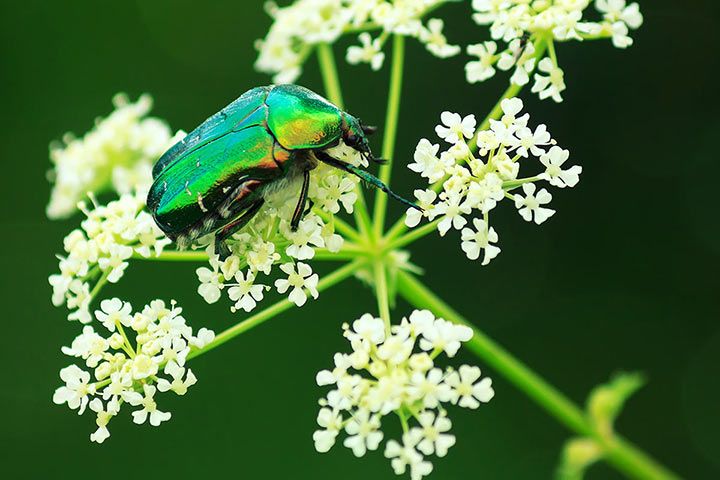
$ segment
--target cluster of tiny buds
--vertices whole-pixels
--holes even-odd
[[[436,127],[436,134],[452,146],[438,155],[441,146],[422,138],[415,149],[414,162],[407,166],[425,178],[433,188],[414,192],[422,211],[409,208],[406,215],[406,226],[416,227],[424,217],[437,221],[437,228],[443,237],[450,229],[461,230],[462,248],[468,258],[474,260],[482,257],[482,265],[487,264],[499,254],[498,235],[489,222],[490,212],[504,199],[511,200],[524,221],[541,224],[556,212],[547,207],[553,196],[544,188],[538,189],[536,182],[544,181],[557,188],[572,187],[578,183],[582,168],[578,166],[565,167],[569,152],[556,145],[545,125],[541,124],[534,129],[528,128],[529,114],[521,114],[523,103],[518,97],[501,101],[502,117],[498,120],[491,120],[489,129],[476,132],[476,121],[474,115],[463,117],[455,113],[445,112],[441,115],[441,124]],[[536,157],[542,170],[525,177],[520,177],[520,163]],[[477,158],[467,142],[470,138],[476,142]],[[478,214],[469,228],[467,219],[474,211]],[[509,193],[520,188],[522,193]]]
[[[209,266],[199,267],[196,272],[200,282],[198,293],[209,303],[215,303],[220,299],[224,289],[232,302],[231,311],[251,312],[264,297],[271,285],[262,283],[262,277],[271,277],[277,265],[281,273],[273,284],[278,293],[288,295],[289,300],[299,306],[305,305],[309,294],[314,298],[318,297],[317,285],[319,278],[307,261],[313,259],[318,248],[333,252],[339,252],[344,243],[343,237],[335,232],[333,216],[342,210],[351,214],[358,198],[356,190],[359,179],[321,163],[312,173],[308,197],[313,208],[306,213],[295,232],[289,227],[298,195],[299,184],[291,185],[266,199],[266,204],[258,215],[253,218],[250,223],[228,241],[231,254],[222,261],[214,250],[214,245],[211,240],[206,249],[209,259]],[[360,166],[364,160],[357,152],[344,145],[332,148],[332,155]]]
[[[429,456],[444,457],[457,440],[450,432],[452,425],[446,406],[453,405],[473,409],[491,400],[494,394],[490,377],[481,378],[480,368],[464,365],[457,369],[436,367],[436,362],[440,356],[454,357],[462,343],[470,340],[473,333],[469,327],[457,325],[435,316],[427,310],[417,310],[389,329],[383,320],[366,313],[350,325],[344,325],[344,334],[353,352],[334,354],[334,368],[318,372],[316,379],[319,386],[331,385],[333,389],[321,400],[317,422],[320,427],[313,435],[316,449],[321,453],[329,451],[344,431],[343,443],[357,458],[378,449],[385,436],[381,428],[387,415],[397,416],[404,432],[400,440],[390,439],[385,442],[384,452],[396,474],[409,473],[412,480],[417,480],[431,473],[433,467]]]
[[[60,370],[60,377],[64,384],[56,390],[52,400],[57,404],[65,404],[82,415],[88,408],[96,414],[97,430],[89,436],[92,441],[102,443],[111,435],[107,427],[111,419],[119,414],[121,407],[126,404],[136,408],[132,413],[133,422],[137,424],[149,423],[155,427],[171,418],[171,413],[160,410],[155,399],[156,392],[172,392],[182,396],[197,380],[192,371],[185,368],[185,360],[192,349],[202,348],[214,339],[214,332],[202,327],[195,335],[181,314],[182,310],[173,301],[169,307],[161,300],[155,300],[138,312],[132,314],[132,305],[115,298],[101,301],[99,310],[95,311],[95,318],[102,328],[99,332],[87,324],[69,347],[63,347],[62,352],[69,356],[82,359],[89,371],[72,364]]]

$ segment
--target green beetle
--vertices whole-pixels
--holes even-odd
[[[291,228],[296,230],[305,210],[311,170],[322,162],[352,174],[409,206],[419,208],[413,203],[395,194],[376,177],[358,167],[332,157],[325,150],[343,143],[361,153],[367,160],[382,162],[372,155],[367,138],[376,129],[362,124],[360,120],[341,110],[324,98],[303,87],[289,84],[285,85],[258,87],[250,90],[207,120],[164,153],[153,168],[153,183],[147,198],[147,205],[160,229],[182,249],[203,235],[215,233],[216,251],[224,258],[230,253],[224,241],[249,222],[263,205],[265,195],[283,188],[299,177],[303,178],[300,194],[291,222]]]

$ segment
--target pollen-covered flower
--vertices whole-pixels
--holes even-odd
[[[174,137],[165,121],[147,116],[153,103],[150,95],[143,95],[133,104],[125,94],[118,94],[113,99],[115,110],[106,118],[98,118],[93,129],[79,139],[68,133],[63,138],[62,143],[51,144],[50,157],[53,167],[48,176],[53,185],[50,201],[47,207],[47,216],[54,219],[67,217],[77,211],[77,205],[89,192],[100,193],[112,189],[119,194],[131,193],[137,191],[146,193],[152,181],[151,170],[154,163],[166,149],[172,145],[184,133],[180,132]]]
[[[458,371],[450,367],[440,368],[435,363],[443,353],[453,357],[462,343],[471,339],[472,329],[435,317],[430,311],[415,311],[398,325],[387,327],[382,319],[366,314],[349,325],[344,325],[344,334],[353,351],[348,354],[339,353],[335,355],[333,369],[319,372],[316,379],[319,386],[331,386],[332,390],[320,402],[321,408],[316,421],[320,428],[312,434],[316,450],[322,453],[328,451],[344,433],[342,444],[360,458],[368,451],[380,449],[380,444],[388,436],[381,427],[395,415],[404,432],[400,441],[388,438],[383,450],[396,474],[409,473],[411,478],[420,479],[433,471],[430,455],[445,456],[456,440],[450,431],[452,424],[444,407],[449,404],[457,404],[463,407],[477,408],[476,402],[488,402],[494,394],[489,377],[479,380],[479,369],[465,365]]]
[[[135,407],[132,413],[133,421],[139,424],[148,422],[155,427],[170,419],[171,414],[160,409],[156,400],[157,392],[173,392],[178,395],[184,395],[189,387],[195,384],[197,379],[191,370],[184,367],[185,359],[191,348],[200,348],[214,339],[214,333],[204,328],[195,335],[182,316],[182,310],[173,303],[168,307],[162,300],[155,300],[138,312],[131,314],[130,304],[115,298],[101,302],[101,310],[95,311],[95,317],[105,334],[95,331],[92,326],[85,326],[82,333],[73,341],[71,348],[63,347],[63,353],[81,359],[91,371],[86,371],[74,364],[62,369],[59,374],[65,384],[56,390],[52,400],[57,404],[65,404],[83,414],[87,406],[96,416],[97,430],[89,436],[92,442],[102,443],[111,435],[107,427],[111,419],[116,416],[124,405]]]
[[[500,253],[497,231],[490,224],[490,214],[505,199],[512,200],[523,219],[541,224],[556,212],[547,206],[552,197],[545,188],[536,191],[536,182],[547,181],[552,187],[574,187],[578,182],[582,168],[578,166],[565,167],[570,152],[556,145],[545,125],[541,124],[534,128],[528,126],[530,115],[523,112],[523,101],[518,98],[507,98],[500,103],[501,114],[497,120],[491,119],[489,129],[474,132],[474,116],[468,115],[463,119],[460,115],[443,112],[442,124],[436,127],[437,135],[453,143],[447,150],[440,152],[440,146],[425,139],[420,139],[415,152],[415,162],[407,166],[427,179],[431,189],[414,191],[419,204],[423,210],[419,212],[413,209],[407,211],[405,223],[410,227],[417,226],[423,218],[435,221],[441,237],[453,229],[461,231],[461,248],[471,260],[481,259],[482,265],[486,265]],[[522,177],[520,168],[529,162],[535,162],[536,168],[532,174]],[[468,138],[475,138],[478,153],[473,152],[468,144]],[[521,187],[523,193],[510,193]]]

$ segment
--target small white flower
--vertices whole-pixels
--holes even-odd
[[[66,384],[56,390],[53,397],[53,402],[60,405],[66,403],[70,409],[78,409],[78,415],[84,412],[89,400],[87,396],[95,393],[95,385],[90,382],[90,374],[82,370],[74,364],[64,368],[60,372],[60,377]]]
[[[436,18],[428,20],[427,28],[421,28],[419,37],[421,42],[425,43],[428,50],[436,56],[440,58],[447,58],[458,54],[461,49],[458,45],[450,45],[442,31],[444,26],[443,20]]]
[[[535,74],[535,82],[531,90],[534,93],[538,93],[540,98],[543,99],[550,97],[556,102],[562,102],[561,92],[565,90],[564,75],[563,70],[556,66],[550,58],[546,56],[538,65],[538,69],[547,75]]]
[[[300,260],[310,259],[314,257],[315,252],[311,245],[318,247],[325,247],[324,240],[322,236],[322,225],[318,217],[312,215],[308,215],[300,222],[296,231],[289,232],[287,236],[292,243],[286,248],[286,253],[290,256]]]
[[[428,140],[423,138],[419,142],[414,153],[414,163],[410,163],[407,167],[411,170],[421,174],[421,176],[427,178],[430,183],[436,182],[445,176],[448,165],[440,160],[437,156],[440,146],[437,144],[431,144]]]
[[[428,455],[435,454],[439,457],[445,457],[450,447],[456,444],[456,439],[454,435],[446,433],[451,429],[452,425],[451,421],[445,415],[436,415],[431,411],[426,411],[418,414],[418,420],[421,426],[422,434],[422,440],[418,443],[417,447],[423,454]]]
[[[203,327],[199,329],[196,336],[191,338],[190,343],[194,346],[198,348],[202,348],[204,347],[215,339],[215,334],[213,331]]]
[[[487,41],[479,44],[468,45],[467,50],[468,55],[477,56],[479,60],[468,62],[465,66],[466,78],[469,83],[477,83],[491,78],[495,73],[494,65],[497,58],[495,54],[497,50],[497,44],[492,41]]]
[[[418,429],[413,429],[408,432],[404,433],[402,439],[402,444],[392,440],[387,442],[384,454],[386,458],[391,459],[391,466],[397,475],[403,475],[409,467],[410,471],[411,480],[419,480],[424,476],[429,475],[432,471],[432,464],[424,460],[422,455],[415,448],[422,439],[422,432]]]
[[[134,380],[140,380],[155,375],[158,371],[158,366],[155,360],[150,356],[143,354],[137,354],[132,360],[130,372]]]
[[[466,228],[462,230],[462,249],[470,260],[475,260],[479,258],[482,249],[484,253],[482,265],[486,265],[500,253],[501,249],[491,243],[498,242],[498,236],[493,227],[488,227],[487,223],[483,220],[475,218],[473,222],[475,229]]]
[[[235,280],[237,284],[229,288],[228,293],[229,298],[235,303],[231,310],[235,311],[241,309],[247,312],[252,311],[259,301],[263,299],[263,291],[270,288],[268,286],[260,284],[254,284],[255,280],[255,275],[251,272],[247,272],[246,276],[241,270],[235,274]]]
[[[453,394],[452,390],[448,385],[444,383],[444,373],[438,368],[433,368],[425,374],[418,372],[413,373],[408,390],[408,394],[414,399],[420,400],[425,408],[436,408],[442,402],[447,402],[451,400]]]
[[[303,288],[307,288],[313,298],[317,298],[319,294],[317,287],[319,278],[317,274],[313,274],[310,266],[302,262],[298,262],[296,267],[293,263],[288,262],[280,266],[281,270],[288,275],[288,279],[279,279],[275,281],[275,286],[279,293],[284,294],[291,286],[292,288],[288,299],[300,307],[305,304],[307,300],[307,295]]]
[[[540,175],[540,178],[547,180],[550,184],[561,188],[568,187],[574,187],[579,181],[579,176],[582,171],[582,166],[573,166],[566,170],[562,170],[562,165],[569,159],[569,151],[561,148],[557,146],[553,146],[548,152],[540,157],[540,161],[546,168],[545,172]]]
[[[442,125],[435,126],[436,134],[441,138],[450,143],[454,144],[459,142],[464,138],[472,138],[475,132],[475,128],[477,123],[474,115],[468,115],[463,118],[459,114],[446,111],[441,114]]]
[[[127,302],[123,302],[117,298],[103,300],[100,304],[101,310],[95,311],[95,316],[109,331],[114,332],[117,325],[120,325],[130,327],[132,320],[131,312],[132,308],[131,304]]]
[[[425,216],[427,211],[430,210],[438,195],[433,190],[425,190],[415,189],[414,194],[417,200],[416,204],[420,207],[420,211],[416,208],[408,208],[406,212],[405,224],[409,227],[414,227],[418,225],[423,217]]]
[[[219,266],[217,262],[211,260],[212,271],[206,267],[199,267],[196,271],[200,284],[197,291],[204,298],[207,303],[211,304],[217,302],[221,295],[221,289],[225,287],[223,283],[224,277],[218,268]]]
[[[533,183],[527,183],[522,185],[525,196],[518,194],[514,195],[515,205],[523,219],[529,222],[532,221],[539,225],[555,214],[555,210],[541,206],[547,204],[552,200],[552,196],[544,187],[535,195],[536,187]]]
[[[461,342],[466,342],[472,337],[473,333],[469,327],[452,323],[443,319],[436,319],[431,328],[427,328],[423,330],[420,342],[420,346],[423,350],[430,351],[430,350],[443,351],[450,357],[454,357],[461,345]]]
[[[349,436],[344,440],[343,445],[351,449],[356,457],[361,457],[369,450],[373,451],[377,449],[383,437],[383,433],[379,429],[381,425],[379,415],[373,414],[366,410],[359,410],[350,420],[345,427],[345,431]]]
[[[527,158],[531,152],[534,156],[539,156],[545,153],[545,150],[540,147],[551,143],[551,137],[544,124],[540,124],[534,132],[526,127],[522,127],[515,132],[516,140],[510,145],[513,147],[517,147],[517,153],[523,157]]]
[[[153,426],[158,426],[164,421],[171,419],[171,413],[158,410],[154,397],[157,390],[154,386],[146,384],[143,387],[144,396],[137,392],[125,392],[122,399],[133,406],[142,406],[142,409],[132,412],[133,422],[137,424],[143,424],[149,418],[149,423]]]
[[[454,389],[455,401],[462,407],[474,409],[478,408],[481,402],[486,403],[490,401],[494,396],[494,392],[491,379],[487,377],[476,383],[481,376],[481,372],[479,368],[466,365],[462,365],[458,371],[451,372],[446,379],[446,383]]]
[[[164,370],[164,371],[172,377],[172,382],[171,382],[164,378],[159,378],[158,381],[157,387],[160,392],[164,392],[171,390],[179,395],[184,395],[189,387],[193,385],[197,382],[197,379],[190,369],[187,370],[187,375],[185,375],[185,369],[173,361],[169,361]]]
[[[605,20],[612,22],[622,21],[629,27],[633,29],[637,29],[642,25],[643,17],[639,9],[639,5],[634,2],[626,6],[626,0],[595,0],[596,9],[604,15]]]
[[[352,331],[346,332],[346,337],[352,341],[356,339],[367,342],[371,345],[379,345],[383,343],[386,337],[385,330],[385,322],[380,318],[375,317],[370,314],[365,314],[352,323]]]
[[[111,244],[108,251],[109,257],[102,257],[98,259],[98,264],[101,270],[105,272],[109,271],[107,280],[112,283],[117,283],[122,276],[129,263],[124,261],[132,257],[133,249],[123,245],[115,244]]]
[[[89,404],[89,408],[96,413],[96,422],[98,429],[90,435],[90,440],[99,443],[103,443],[110,435],[107,425],[112,417],[116,415],[118,412],[119,407],[116,402],[108,402],[108,410],[105,410],[102,401],[96,397]]]
[[[341,203],[347,213],[352,213],[354,204],[358,198],[355,189],[356,183],[349,178],[336,175],[329,175],[323,179],[323,185],[318,190],[318,195],[321,200],[320,207],[331,213],[336,214],[340,211],[340,205]]]
[[[372,69],[376,71],[382,67],[384,61],[385,55],[382,51],[382,42],[380,38],[372,39],[369,33],[365,32],[359,34],[360,46],[351,46],[347,48],[346,60],[351,64],[366,63],[370,64]]]
[[[281,258],[279,253],[275,252],[275,244],[272,242],[259,240],[252,244],[251,250],[247,252],[247,262],[249,267],[255,271],[264,273],[266,275],[270,274],[272,265]]]
[[[338,412],[328,408],[323,408],[318,412],[317,423],[323,430],[318,430],[313,433],[313,438],[316,450],[320,453],[326,453],[331,449],[339,432],[342,428],[343,421],[342,417]]]
[[[443,237],[451,227],[457,230],[463,229],[467,222],[463,215],[468,215],[471,211],[470,205],[459,196],[453,196],[438,204],[432,212],[432,216],[441,216],[442,218],[438,224],[438,230]]]
[[[87,367],[95,368],[103,358],[105,353],[109,347],[108,341],[94,331],[93,327],[88,325],[83,328],[83,332],[73,340],[71,347],[62,347],[62,352],[67,355],[76,357],[80,357],[86,360]]]

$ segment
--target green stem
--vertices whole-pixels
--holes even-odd
[[[344,103],[336,65],[332,48],[329,44],[324,43],[317,45],[318,59],[326,93],[329,100],[339,108],[344,108]]]
[[[389,186],[391,175],[396,140],[403,80],[405,41],[404,36],[395,34],[393,38],[393,50],[388,99],[383,139],[382,158],[388,162],[379,169],[379,177],[382,182]],[[373,218],[375,238],[380,239],[384,230],[387,201],[387,195],[378,191],[375,202]]]
[[[214,340],[200,349],[192,350],[188,355],[188,359],[194,358],[210,351],[237,336],[292,308],[296,305],[286,298],[259,312],[218,334]],[[359,259],[342,267],[330,274],[323,277],[318,283],[317,288],[319,292],[323,291],[337,284],[351,276],[367,262],[363,259]]]
[[[392,250],[403,247],[431,233],[437,229],[437,225],[440,221],[440,218],[426,224],[421,227],[413,229],[408,233],[389,242],[386,247],[387,250]]]
[[[580,408],[564,395],[534,372],[522,362],[513,356],[439,298],[415,277],[407,272],[399,271],[397,275],[398,292],[411,304],[417,308],[428,308],[436,315],[459,324],[467,325],[473,329],[473,337],[465,345],[469,350],[492,367],[567,427],[579,434],[593,439],[601,446],[605,459],[620,471],[632,478],[657,479],[677,479],[676,475],[625,440],[617,437],[608,439],[598,433]]]
[[[325,88],[328,99],[338,107],[342,109],[344,105],[337,69],[331,45],[324,43],[320,43],[317,47],[319,65]],[[362,189],[359,185],[356,188],[358,199],[355,205],[354,213],[355,219],[362,233],[368,233],[371,229],[371,223]]]
[[[379,313],[380,317],[384,320],[385,324],[386,334],[389,335],[391,331],[391,324],[389,302],[389,297],[387,279],[387,273],[384,265],[382,261],[377,261],[374,265],[374,273],[375,287]]]
[[[189,250],[185,251],[171,250],[163,250],[159,256],[152,255],[148,257],[143,256],[137,253],[133,253],[132,259],[154,261],[186,262],[196,262],[207,261],[208,257],[207,253],[203,250]]]

